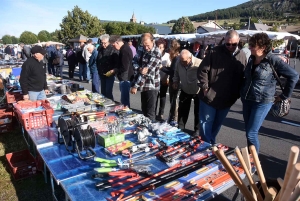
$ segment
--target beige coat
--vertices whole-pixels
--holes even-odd
[[[187,70],[181,63],[179,58],[175,65],[175,69],[174,73],[173,82],[175,82],[181,85],[181,88],[185,93],[190,94],[198,94],[200,90],[200,89],[197,84],[198,83],[199,83],[197,76],[197,70],[202,60],[192,56],[192,63],[191,65]]]

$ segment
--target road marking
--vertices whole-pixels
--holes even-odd
[[[291,122],[285,121],[280,121],[283,123],[295,126],[300,127],[300,124],[296,124]]]

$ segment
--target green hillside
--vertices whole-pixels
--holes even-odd
[[[213,20],[217,19],[220,20],[241,19],[241,22],[249,17],[256,18],[266,21],[281,21],[286,20],[292,22],[299,22],[300,6],[300,0],[252,0],[245,3],[232,7],[224,9],[220,9],[200,14],[192,16],[188,16],[191,21],[202,21]],[[176,20],[172,20],[168,22],[170,23],[174,22]]]

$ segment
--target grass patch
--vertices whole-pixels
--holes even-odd
[[[22,150],[28,149],[23,137],[22,132],[20,128],[16,128],[16,130],[8,133],[0,134],[0,178],[1,176],[0,185],[0,200],[11,201],[19,200],[20,201],[38,201],[42,200],[45,201],[49,200],[53,200],[52,198],[50,182],[46,183],[44,182],[44,178],[43,174],[39,172],[37,175],[30,178],[22,179],[24,180],[15,181],[11,175],[10,171],[8,167],[8,162],[6,161],[5,154]]]

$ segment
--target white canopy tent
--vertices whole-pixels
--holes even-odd
[[[265,31],[245,30],[235,30],[239,33],[241,40],[246,41],[247,41],[248,38],[257,33],[266,33],[269,37],[269,38],[273,40],[288,39],[295,39],[300,40],[300,36],[288,33],[289,32],[277,32]],[[228,30],[221,30],[223,31],[218,31],[201,34],[196,34],[196,41],[205,41],[209,43],[210,41],[214,43],[217,42],[219,42],[225,35]]]
[[[196,34],[175,34],[171,35],[167,35],[163,36],[163,38],[171,40],[174,39],[184,41],[193,42],[196,38]]]

